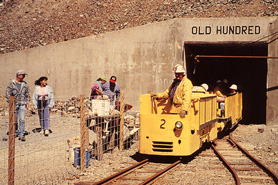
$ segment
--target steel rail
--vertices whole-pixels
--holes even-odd
[[[233,148],[236,146],[236,142],[235,144],[234,141],[229,138],[226,140],[231,144]]]
[[[222,160],[228,169],[232,174],[235,180],[236,185],[239,185],[240,183],[239,177],[238,176],[236,172],[235,171],[225,159],[218,151],[214,146],[212,143],[212,147],[213,149],[221,160]]]
[[[177,161],[166,168],[155,174],[146,180],[141,183],[140,184],[140,185],[144,185],[150,183],[151,183],[158,177],[169,170],[177,165],[182,161],[180,160]]]
[[[278,178],[277,174],[276,174],[270,169],[255,158],[246,150],[243,148],[237,143],[232,139],[232,135],[230,132],[229,138],[237,147],[238,148],[251,160],[264,170],[266,173],[272,177],[276,184],[278,184]]]
[[[196,55],[194,59],[197,60],[197,58],[243,58],[258,59],[256,58],[261,59],[277,59],[278,57],[278,56],[233,56],[217,55]]]
[[[98,182],[94,183],[94,185],[96,185],[105,184],[118,179],[119,178],[129,173],[138,168],[147,164],[149,160],[150,159],[146,159],[142,161],[137,163],[134,165],[122,170],[119,172],[104,179]]]

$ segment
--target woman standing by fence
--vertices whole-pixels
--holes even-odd
[[[50,86],[47,85],[47,82],[48,78],[46,77],[40,77],[39,79],[35,81],[35,85],[37,85],[35,88],[33,95],[33,100],[34,108],[37,109],[38,109],[38,111],[40,122],[41,129],[40,133],[45,134],[43,135],[47,136],[49,135],[50,117],[50,110],[48,110],[54,106],[54,95],[52,90]]]

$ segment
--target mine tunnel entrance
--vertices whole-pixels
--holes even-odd
[[[241,123],[246,124],[266,124],[266,92],[267,70],[267,65],[268,45],[264,43],[249,44],[247,43],[223,43],[219,44],[203,43],[193,43],[185,43],[185,58],[188,78],[192,81],[193,85],[200,85],[206,82],[209,86],[209,91],[213,91],[217,80],[227,79],[229,85],[234,84],[238,85],[238,92],[243,92],[243,118]],[[196,55],[208,55],[211,57],[198,58],[199,62],[194,59]],[[231,56],[230,58],[220,57],[215,57],[218,56]],[[240,58],[240,56],[252,56],[247,58]],[[232,56],[238,56],[234,58]],[[262,56],[261,58],[257,56]]]

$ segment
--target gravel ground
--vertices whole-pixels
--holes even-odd
[[[73,167],[72,163],[68,161],[69,154],[68,150],[67,139],[79,136],[80,132],[79,125],[80,119],[69,117],[62,117],[59,115],[51,115],[50,135],[47,137],[37,132],[37,128],[40,128],[38,120],[38,115],[33,115],[26,118],[26,125],[25,130],[29,133],[26,136],[26,141],[22,142],[16,138],[15,143],[15,184],[59,184],[72,174],[78,173],[77,169]],[[1,138],[0,143],[0,184],[7,184],[8,166],[8,152],[9,150],[8,137],[7,133],[9,129],[8,120],[8,116],[0,116],[0,134]]]
[[[130,166],[143,158],[138,152],[139,142],[135,140],[129,148],[120,152],[117,147],[111,152],[105,153],[101,161],[91,159],[89,167],[84,172],[74,167],[72,161],[68,161],[69,155],[69,149],[67,143],[67,139],[75,138],[80,136],[80,119],[68,115],[63,117],[59,114],[51,114],[51,133],[47,138],[35,130],[39,128],[38,115],[30,115],[26,119],[26,129],[29,133],[26,137],[26,142],[22,142],[16,139],[16,178],[15,184],[20,184],[23,182],[26,184],[72,184],[78,182],[96,182],[118,171]],[[278,147],[277,143],[278,135],[278,126],[254,125],[240,125],[233,131],[233,139],[268,167],[278,174]],[[201,155],[207,152],[212,153],[211,149],[207,149],[199,155],[192,158],[185,162],[168,177],[173,181],[178,180],[175,184],[183,184],[187,181],[187,184],[204,184],[203,182],[210,184],[221,183],[221,179],[231,179],[224,184],[235,184],[228,170],[223,169],[223,164],[216,161],[215,157],[207,158]],[[0,160],[0,184],[5,184],[7,179],[8,153],[8,115],[2,113],[0,117],[0,133],[1,137],[0,144],[0,155],[2,156]],[[209,171],[210,166],[216,166],[213,172]]]
[[[278,147],[277,143],[278,135],[278,125],[274,126],[258,125],[240,125],[233,131],[233,139],[250,152],[254,156],[277,174],[278,174]],[[227,169],[222,170],[224,164],[216,164],[215,163],[214,159],[208,159],[212,161],[208,163],[204,163],[204,158],[200,156],[195,156],[194,158],[183,164],[179,168],[175,170],[175,173],[168,177],[178,181],[178,184],[200,184],[213,184],[218,183],[223,184],[222,180],[226,179],[224,184],[234,184],[234,180]],[[142,158],[138,151],[139,143],[134,143],[130,149],[121,152],[116,149],[111,153],[104,155],[103,161],[92,160],[88,169],[84,172],[80,172],[79,179],[64,182],[64,184],[72,184],[78,182],[90,181],[91,182],[96,182],[117,172],[131,165]],[[211,166],[212,163],[216,165],[216,169],[212,172],[208,170]],[[201,153],[211,152],[210,148]],[[221,168],[217,170],[217,165]],[[218,181],[214,181],[215,177]],[[176,182],[169,184],[177,184]],[[227,177],[230,180],[226,180]]]
[[[271,126],[261,125],[239,125],[239,127],[234,131],[233,136],[234,140],[237,142],[243,147],[248,150],[251,154],[264,164],[271,169],[277,174],[278,174],[278,147],[277,143],[278,137],[278,125]]]

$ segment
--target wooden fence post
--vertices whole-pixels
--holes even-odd
[[[120,144],[119,142],[120,148],[119,146],[120,150],[121,151],[122,151],[124,147],[123,148],[124,138],[124,94],[123,91],[120,95]]]
[[[15,160],[15,123],[16,119],[15,121],[15,98],[14,96],[10,96],[9,99],[9,149],[8,166],[8,183],[9,185],[13,185],[14,184]]]
[[[84,95],[81,95],[80,98],[81,109],[80,112],[80,125],[81,137],[81,141],[80,156],[80,160],[81,164],[80,164],[82,172],[83,171],[85,170],[86,157],[85,159],[86,155],[85,151],[86,145],[86,130],[85,126],[86,128],[85,119],[85,106]]]
[[[101,117],[97,117],[96,120],[96,126],[97,142],[97,158],[98,160],[102,160],[103,158],[103,150],[102,135],[102,125],[103,119]]]

